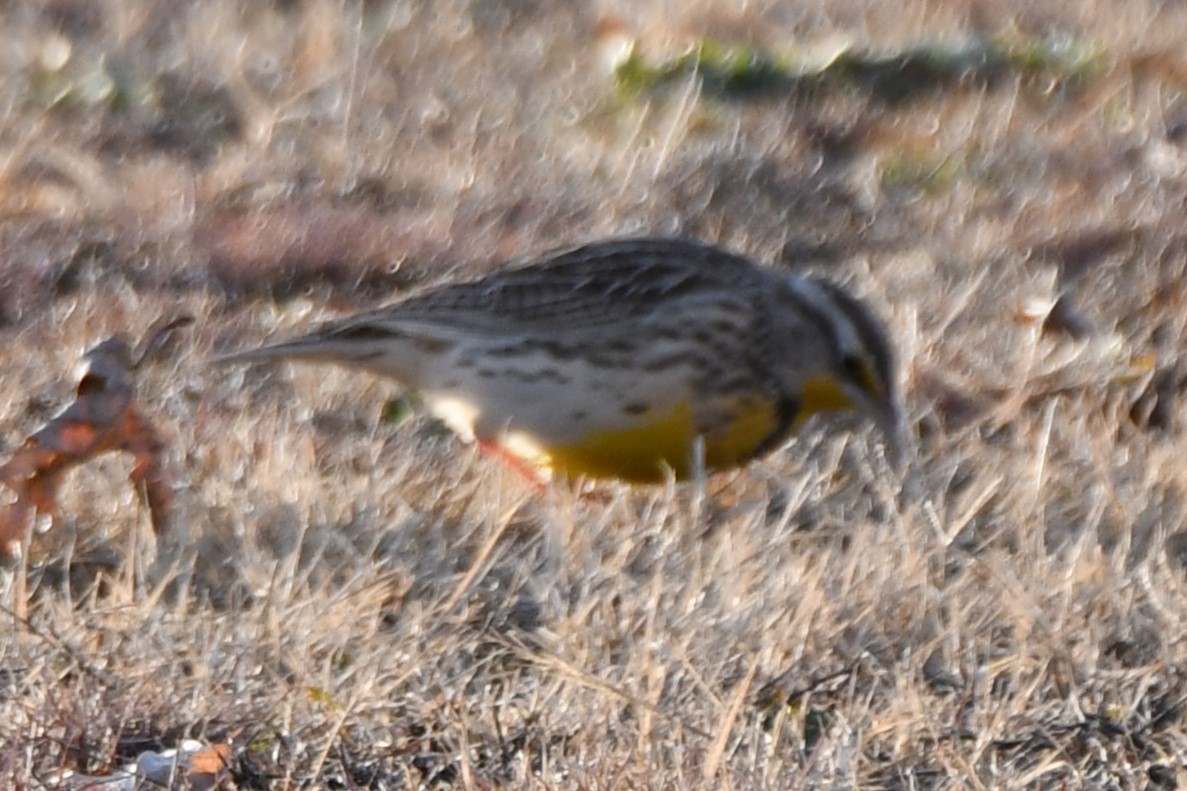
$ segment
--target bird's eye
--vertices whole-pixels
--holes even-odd
[[[873,375],[870,367],[862,357],[856,354],[846,354],[841,361],[842,370],[850,380],[858,384],[863,390],[873,393],[878,393],[877,380]]]
[[[852,378],[859,380],[863,378],[865,367],[860,357],[855,354],[846,354],[841,361],[841,366],[844,372]]]

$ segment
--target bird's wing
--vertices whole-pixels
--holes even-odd
[[[474,336],[495,337],[547,332],[551,334],[634,322],[687,298],[705,298],[762,283],[766,275],[762,267],[751,260],[714,247],[684,240],[641,238],[591,244],[562,251],[526,265],[491,274],[479,280],[442,286],[381,309],[329,324],[319,334],[373,337],[388,333],[446,340]]]

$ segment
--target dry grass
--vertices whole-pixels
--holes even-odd
[[[1183,408],[1187,171],[1187,9],[1158,3],[748,3],[735,13],[710,2],[230,2],[56,1],[0,4],[0,255],[0,449],[9,451],[69,399],[79,352],[115,331],[136,336],[161,316],[187,310],[200,319],[173,359],[146,373],[140,397],[169,438],[181,512],[178,531],[154,547],[121,458],[76,470],[60,502],[65,519],[31,541],[27,620],[8,591],[0,619],[0,786],[36,788],[60,768],[98,773],[143,750],[172,746],[185,736],[232,743],[235,788],[1169,788],[1187,784],[1187,504]],[[869,296],[901,340],[920,455],[903,493],[864,436],[812,425],[788,450],[701,488],[551,490],[542,496],[426,422],[381,419],[396,389],[369,377],[296,367],[212,370],[207,357],[419,282],[471,272],[560,243],[639,229],[701,236],[785,265],[820,270]],[[838,46],[886,54],[974,33],[1035,47],[1035,62],[921,85],[892,100],[863,80],[778,83],[738,92],[689,70],[661,83],[622,88],[605,59],[623,35],[654,65],[710,40],[771,53]],[[1074,74],[1041,57],[1065,41],[1097,52],[1091,68]]]

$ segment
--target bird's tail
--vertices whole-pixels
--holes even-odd
[[[264,362],[287,359],[317,362],[338,362],[349,363],[351,355],[340,349],[334,348],[335,344],[327,344],[315,338],[300,338],[255,348],[218,354],[211,359],[214,364],[234,364]]]
[[[311,334],[260,347],[218,355],[212,361],[217,364],[231,364],[286,360],[317,363],[327,363],[348,367],[361,368],[413,385],[420,384],[427,351],[406,338],[393,333],[352,328],[347,331],[338,330]]]

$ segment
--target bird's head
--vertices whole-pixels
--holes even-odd
[[[865,303],[834,284],[815,280],[797,280],[792,283],[792,293],[805,315],[808,324],[817,328],[821,336],[820,350],[824,358],[819,370],[805,379],[801,387],[801,411],[806,416],[822,411],[852,411],[869,416],[884,436],[889,460],[897,467],[903,467],[909,452],[909,441],[898,380],[898,367],[886,327]]]

